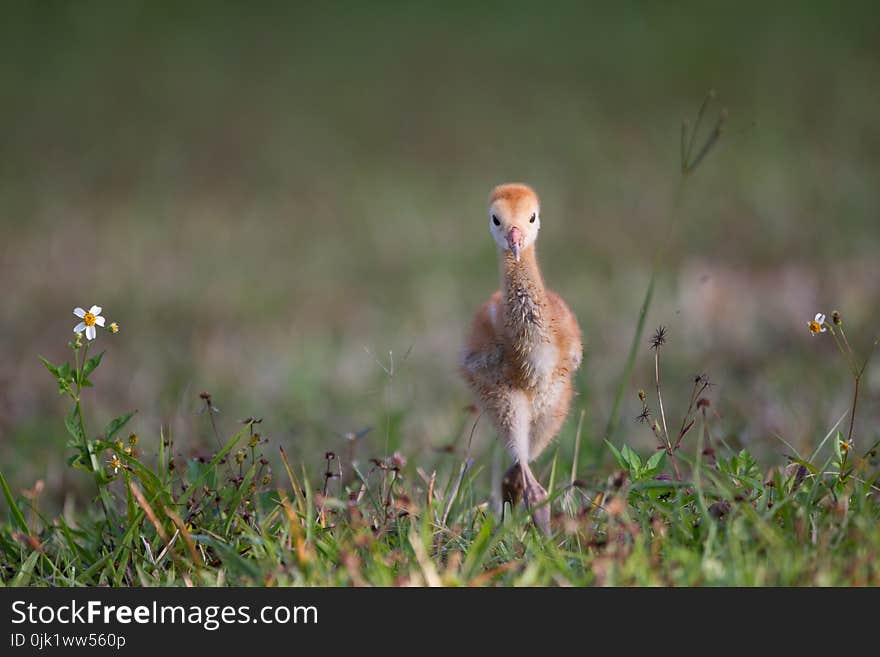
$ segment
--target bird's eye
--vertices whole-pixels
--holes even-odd
[[[534,223],[536,219],[536,215],[537,214],[533,213],[530,218],[530,223]]]
[[[500,225],[500,221],[497,216],[493,214],[492,216],[492,220],[494,224],[494,225],[498,226]]]

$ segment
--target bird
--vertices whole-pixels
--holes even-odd
[[[573,395],[573,377],[583,358],[581,330],[574,314],[560,296],[546,287],[536,257],[536,242],[541,224],[540,199],[530,186],[521,182],[498,185],[490,193],[488,205],[489,231],[497,246],[501,285],[476,312],[460,358],[460,372],[477,401],[478,407],[492,422],[500,440],[505,444],[514,462],[502,479],[502,500],[514,505],[523,497],[536,527],[550,535],[550,511],[547,492],[534,475],[529,464],[540,455],[559,432],[566,418]]]

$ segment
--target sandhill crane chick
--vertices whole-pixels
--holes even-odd
[[[572,378],[582,359],[581,333],[573,313],[558,295],[545,287],[535,254],[535,244],[541,223],[539,200],[532,188],[523,184],[503,184],[492,190],[489,199],[489,230],[498,247],[501,287],[477,311],[462,357],[461,371],[484,413],[489,417],[515,461],[504,477],[504,498],[514,504],[522,493],[537,526],[547,534],[550,530],[550,512],[547,492],[536,479],[529,465],[547,446],[559,431],[566,417],[573,393]]]

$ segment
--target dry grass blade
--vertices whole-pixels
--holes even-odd
[[[165,509],[165,513],[169,518],[173,522],[184,539],[193,562],[198,567],[202,565],[201,560],[196,549],[194,541],[185,524],[177,513],[170,509]]]
[[[301,514],[305,513],[301,492],[303,489],[298,479],[294,473],[289,462],[286,452],[283,447],[279,447],[280,455],[286,472],[291,485],[292,492],[297,504],[298,509]]]
[[[441,587],[442,583],[434,563],[431,560],[417,532],[409,532],[409,540],[426,583],[430,587]]]
[[[130,481],[129,484],[130,489],[138,504],[142,509],[149,520],[156,530],[166,548],[169,546],[169,539],[167,533],[158,518],[152,507],[146,499],[140,489],[134,481]]]
[[[288,549],[295,548],[296,554],[300,564],[308,563],[311,559],[311,554],[306,544],[300,519],[291,505],[289,500],[283,492],[279,492],[280,501],[288,521]]]

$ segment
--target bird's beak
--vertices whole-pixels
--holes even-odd
[[[516,262],[519,262],[520,258],[520,253],[523,243],[523,235],[519,228],[513,226],[508,233],[507,240],[509,248],[513,254]]]

